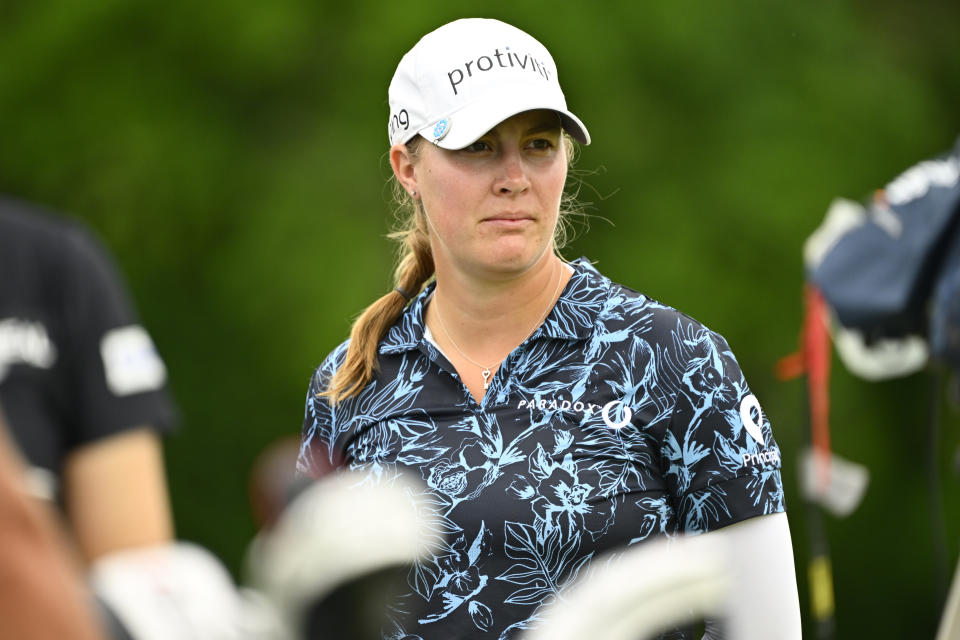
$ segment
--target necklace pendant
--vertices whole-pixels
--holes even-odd
[[[483,377],[483,387],[485,391],[489,388],[489,379],[491,375],[491,372],[489,368],[485,368],[480,372]]]

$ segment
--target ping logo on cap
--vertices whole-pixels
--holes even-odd
[[[450,128],[450,124],[449,119],[445,118],[437,122],[434,127],[433,132],[434,141],[441,140],[448,132]]]

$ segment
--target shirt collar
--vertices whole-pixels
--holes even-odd
[[[544,337],[573,340],[586,339],[592,334],[596,319],[609,295],[610,282],[595,269],[586,258],[582,257],[570,263],[574,272],[556,304],[541,326],[535,331],[531,338]],[[379,354],[396,354],[416,349],[424,339],[424,318],[425,306],[436,285],[432,281],[407,307],[401,316],[380,342]]]
[[[396,354],[416,349],[423,340],[424,330],[424,316],[426,303],[435,287],[436,283],[432,280],[413,300],[406,308],[402,314],[380,342],[378,351],[382,354]]]
[[[560,339],[576,340],[588,338],[593,332],[596,319],[609,295],[610,282],[596,270],[584,256],[570,263],[575,270],[553,309],[539,329],[534,333],[533,337],[543,336]]]

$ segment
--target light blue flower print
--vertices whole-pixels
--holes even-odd
[[[649,414],[648,422],[657,423],[668,417],[673,407],[673,398],[670,392],[661,382],[661,376],[658,372],[659,364],[653,347],[643,338],[634,336],[629,354],[629,360],[625,361],[621,356],[618,360],[624,373],[610,381],[614,389],[624,401],[636,411],[643,411]]]
[[[482,443],[475,442],[461,449],[455,461],[447,460],[438,460],[430,467],[423,467],[427,486],[436,490],[438,499],[446,502],[443,512],[446,516],[461,502],[475,499],[498,475],[498,469],[495,463],[489,460],[484,453]]]
[[[401,624],[395,622],[393,628],[383,633],[382,640],[424,640],[420,635],[410,634],[407,633]]]
[[[572,335],[577,334],[579,328],[592,328],[595,323],[598,309],[609,292],[609,282],[595,277],[598,273],[588,266],[582,271],[578,270],[571,278],[564,292],[557,302],[554,310],[548,317],[544,324],[545,330],[553,335],[560,334]]]
[[[666,458],[670,461],[666,476],[672,476],[676,478],[677,486],[681,494],[686,493],[691,485],[694,466],[711,453],[709,448],[691,437],[691,430],[686,430],[683,443],[678,442],[674,433],[668,429],[663,444],[663,448]]]
[[[442,460],[436,463],[430,470],[430,473],[427,479],[427,485],[451,497],[457,497],[465,491],[468,485],[467,475],[468,471],[458,464],[451,464]]]
[[[589,342],[585,355],[587,361],[596,361],[600,359],[610,345],[622,342],[630,338],[631,334],[631,330],[626,328],[613,331],[604,330],[596,332]]]
[[[730,473],[736,475],[743,464],[742,458],[744,451],[751,452],[756,450],[757,446],[751,439],[747,438],[747,446],[745,450],[731,438],[725,437],[720,434],[715,434],[713,448],[716,457],[721,466]]]
[[[574,448],[577,455],[593,461],[588,465],[580,464],[580,475],[584,478],[584,471],[594,472],[597,478],[595,487],[597,496],[611,497],[629,491],[647,489],[647,477],[644,470],[648,470],[654,467],[654,462],[647,448],[637,444],[651,440],[649,435],[628,427],[617,430],[611,429],[600,423],[584,429],[582,437],[577,441]]]
[[[675,338],[682,341],[683,347],[687,354],[687,365],[681,379],[686,388],[686,393],[696,409],[696,417],[707,410],[728,406],[738,398],[738,390],[733,380],[726,376],[724,363],[722,356],[708,331],[704,329],[695,332],[689,327],[685,331],[679,328]]]
[[[778,471],[772,469],[763,471],[749,480],[748,487],[757,497],[753,504],[757,505],[762,504],[764,514],[778,513],[786,510],[785,500]]]
[[[565,364],[564,359],[557,357],[561,351],[556,344],[546,341],[537,341],[525,345],[511,356],[510,364],[513,368],[524,370],[524,380],[535,381],[537,385],[537,390],[543,393],[551,393],[564,387],[562,380],[557,380],[557,371],[563,368]]]
[[[785,507],[782,490],[777,473],[772,469],[759,471],[744,478],[744,486],[749,498],[748,504],[755,508],[761,509],[763,514],[782,512]]]
[[[548,414],[538,414],[537,418],[533,418],[533,411],[539,400],[562,395],[572,402],[580,400],[587,391],[587,384],[593,372],[591,364],[579,360],[569,363],[569,350],[563,350],[554,342],[535,343],[535,344],[520,351],[512,366],[525,372],[522,377],[511,377],[503,389],[505,397],[513,396],[525,399],[531,413],[531,419],[543,422],[549,421],[551,417],[550,408],[545,408]],[[554,407],[553,414],[558,410]]]
[[[490,607],[477,600],[474,600],[469,603],[468,609],[471,619],[476,627],[481,631],[488,631],[494,622],[494,615]]]
[[[569,449],[575,440],[573,434],[568,430],[553,428],[554,441],[554,445],[552,453],[553,456],[558,456]]]
[[[668,527],[673,514],[673,508],[666,496],[645,497],[633,503],[645,512],[636,536],[631,539],[628,544],[633,544],[644,541],[653,534],[665,536],[672,535]]]
[[[614,501],[608,500],[589,501],[590,496],[599,497],[597,490],[601,475],[593,469],[578,470],[571,454],[567,453],[559,463],[552,460],[539,443],[528,463],[528,476],[518,475],[507,490],[518,498],[525,499],[536,496],[531,505],[535,517],[534,524],[539,539],[544,539],[556,529],[561,529],[564,535],[571,535],[575,530],[586,529],[593,537],[607,530],[615,518]]]
[[[440,548],[449,554],[457,552],[449,541],[462,538],[463,529],[456,522],[441,514],[445,504],[432,501],[433,492],[427,492],[418,496],[415,501],[419,515],[419,522],[424,523],[428,528],[418,547],[418,558],[432,558],[431,554]],[[435,559],[415,562],[410,568],[407,578],[407,582],[411,589],[424,600],[428,600],[438,581],[439,572],[437,568]]]
[[[465,456],[471,460],[464,459],[461,461],[467,466],[484,466],[488,468],[498,464],[503,454],[504,444],[503,437],[495,415],[481,414],[480,418],[471,414],[465,419],[450,426],[451,430],[472,434],[474,438],[464,440],[461,458]],[[471,452],[471,446],[466,445],[471,439],[477,448]]]
[[[509,521],[504,524],[505,553],[514,563],[496,578],[518,587],[503,602],[511,604],[542,606],[547,605],[560,595],[563,588],[576,579],[582,568],[593,558],[594,552],[581,555],[581,537],[579,531],[571,536],[565,536],[560,528],[555,528],[545,537],[541,538],[531,525]]]
[[[721,515],[726,516],[730,515],[725,499],[727,494],[723,486],[716,484],[696,493],[685,496],[681,510],[685,514],[682,528],[685,533],[700,533],[709,530],[709,523],[721,520]]]
[[[524,445],[528,439],[535,438],[545,430],[549,428],[552,413],[548,410],[543,412],[537,411],[531,411],[529,425],[507,445],[499,461],[499,468],[502,470],[516,464],[520,464],[528,461],[527,450]]]
[[[571,470],[561,465],[554,467],[549,476],[540,482],[537,491],[539,495],[533,502],[533,508],[539,521],[543,523],[544,532],[548,532],[557,527],[563,528],[567,534],[572,534],[578,525],[591,510],[587,498],[594,487],[579,481],[575,467]]]
[[[445,617],[479,594],[487,584],[489,577],[481,571],[477,563],[481,556],[490,554],[492,534],[481,521],[479,531],[468,549],[462,534],[453,544],[448,554],[436,558],[435,563],[438,570],[436,582],[428,595],[428,613],[418,621],[423,624],[435,622]]]
[[[369,383],[362,394],[348,398],[335,406],[325,402],[331,414],[329,418],[333,425],[329,436],[330,440],[335,440],[342,435],[365,424],[382,420],[386,416],[406,416],[417,411],[415,405],[423,386],[410,384],[410,376],[422,378],[427,365],[417,358],[407,358],[402,361],[398,374],[388,380],[374,380]]]
[[[431,462],[447,453],[447,448],[436,445],[441,439],[431,421],[411,418],[387,420],[381,423],[372,425],[358,436],[350,450],[351,460],[349,465],[351,469],[367,471],[373,477],[380,478],[390,476],[396,473],[397,465],[413,466]]]

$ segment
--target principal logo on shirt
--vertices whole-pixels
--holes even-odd
[[[630,424],[634,414],[628,405],[623,400],[613,400],[603,405],[587,402],[556,398],[539,398],[518,401],[516,409],[539,409],[545,411],[556,411],[582,413],[586,418],[598,413],[609,428],[617,430]]]
[[[7,318],[0,320],[0,382],[4,379],[10,367],[17,364],[26,364],[37,368],[48,369],[56,362],[57,352],[55,345],[50,339],[44,325],[36,321],[29,321],[16,318]]]
[[[754,441],[762,447],[766,444],[762,430],[763,414],[758,400],[752,393],[743,398],[740,407],[740,417],[745,430]],[[755,453],[744,452],[742,456],[742,465],[762,465],[766,463],[780,463],[780,453],[774,449],[763,449]]]
[[[763,414],[758,400],[752,393],[743,398],[740,407],[740,416],[744,427],[749,435],[761,446],[765,445],[762,429]],[[754,417],[755,412],[756,420]]]

